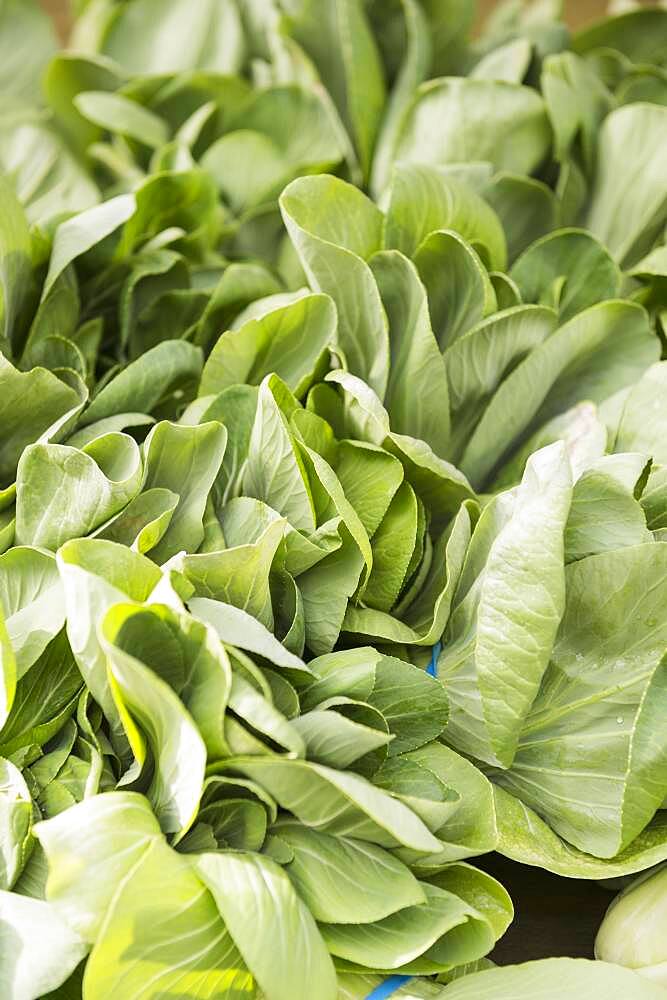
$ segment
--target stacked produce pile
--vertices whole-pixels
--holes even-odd
[[[0,745],[0,980],[3,1000],[364,1000],[381,984],[405,999],[597,996],[660,1000],[666,953],[629,950],[627,928],[645,912],[635,891],[665,910],[660,873],[619,901],[598,941],[599,963],[558,960],[497,971],[486,958],[514,915],[506,890],[469,860],[492,850],[565,876],[606,880],[647,870],[667,859],[667,366],[661,359],[667,333],[667,10],[629,10],[571,38],[554,2],[502,4],[481,38],[469,40],[475,11],[467,0],[83,0],[69,50],[57,52],[47,20],[26,0],[0,5]],[[650,967],[645,979],[605,963]]]

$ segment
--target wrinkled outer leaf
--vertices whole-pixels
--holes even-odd
[[[540,692],[527,718],[512,769],[494,774],[494,779],[545,817],[563,838],[587,853],[609,859],[628,846],[649,823],[667,795],[667,748],[658,723],[667,703],[667,662],[664,657],[667,620],[663,611],[667,586],[667,543],[653,542],[593,555],[570,565],[566,572],[567,601],[560,630]]]
[[[441,994],[442,1000],[480,1000],[487,997],[496,1000],[518,1000],[523,997],[532,1000],[569,1000],[574,997],[579,1000],[636,1000],[660,1000],[665,995],[662,988],[631,971],[610,964],[579,959],[557,958],[526,963],[526,965],[494,969],[467,976],[448,987]]]
[[[477,623],[476,664],[486,724],[494,751],[505,766],[510,764],[519,739],[520,726],[535,698],[548,662],[565,603],[564,552],[563,534],[570,507],[572,488],[571,474],[564,444],[559,442],[537,453],[528,462],[512,517],[496,539],[484,569]]]
[[[605,879],[635,874],[667,860],[667,816],[664,811],[659,811],[653,821],[637,836],[629,847],[609,859],[596,858],[579,850],[560,838],[542,818],[528,806],[500,787],[493,786],[499,838],[496,850],[520,864],[536,866],[566,877],[585,879]]]

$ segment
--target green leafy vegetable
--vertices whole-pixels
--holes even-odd
[[[660,895],[662,870],[620,898],[600,931],[597,953],[645,974],[568,959],[495,970],[486,958],[513,919],[513,904],[500,884],[469,861],[491,850],[569,878],[605,879],[641,873],[667,861],[667,684],[667,521],[666,374],[665,11],[633,6],[571,36],[556,1],[501,3],[480,32],[465,0],[80,0],[68,49],[57,53],[51,26],[33,1],[0,3],[0,693],[0,991],[6,999],[363,1000],[388,976],[401,976],[400,997],[656,997],[665,959],[649,933],[633,955],[624,923]]]

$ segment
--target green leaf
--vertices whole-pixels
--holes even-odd
[[[206,421],[218,421],[223,424],[227,431],[227,445],[216,481],[215,492],[220,494],[221,501],[225,502],[242,492],[242,485],[258,403],[258,388],[250,386],[239,385],[223,390],[205,409],[200,419]],[[206,397],[207,404],[211,397]]]
[[[247,612],[224,603],[206,598],[192,597],[187,604],[194,616],[212,626],[225,645],[234,645],[265,658],[271,663],[288,671],[294,672],[297,677],[305,680],[310,676],[310,672],[301,659],[290,652],[259,622],[252,618]]]
[[[167,489],[154,488],[139,494],[126,506],[124,510],[100,531],[95,536],[126,545],[140,553],[148,552],[156,546],[164,536],[179,501],[178,495]]]
[[[565,443],[575,479],[586,469],[605,454],[607,447],[608,431],[599,414],[598,409],[593,403],[584,402],[576,405],[564,413],[553,418],[527,439],[494,479],[492,488],[496,491],[513,486],[520,480],[527,461],[533,453],[541,448],[560,440]]]
[[[338,448],[336,458],[336,474],[344,491],[346,499],[354,509],[369,538],[374,536],[387,512],[392,501],[404,480],[404,474],[400,462],[381,448],[362,442],[342,440]]]
[[[179,609],[153,603],[149,607],[127,604],[114,606],[105,617],[105,635],[118,651],[139,661],[169,685],[181,699],[195,722],[211,759],[226,755],[227,749],[223,736],[225,713],[232,689],[232,669],[227,653],[212,629],[204,625]]]
[[[529,962],[523,965],[492,969],[467,976],[447,987],[442,994],[442,1000],[472,1000],[485,995],[493,996],[494,1000],[510,1000],[522,996],[530,996],[532,1000],[558,1000],[574,994],[584,1000],[605,996],[609,1000],[660,1000],[663,991],[659,985],[650,982],[630,970],[624,970],[616,965],[579,959],[555,958]]]
[[[265,736],[273,743],[283,748],[295,757],[303,757],[305,753],[305,745],[295,721],[288,721],[272,703],[269,692],[266,698],[255,689],[254,685],[244,680],[242,676],[236,674],[233,679],[230,697],[230,707],[238,718],[247,723],[248,727],[261,736]]]
[[[102,204],[89,209],[60,224],[56,230],[49,267],[42,291],[42,302],[46,300],[57,279],[69,264],[99,243],[131,218],[136,208],[135,197],[130,194],[118,196]]]
[[[260,501],[245,497],[240,497],[231,501],[220,511],[220,522],[228,545],[234,546],[256,542],[273,522],[281,520],[285,533],[285,570],[292,575],[297,576],[322,559],[330,552],[340,547],[341,541],[337,530],[340,522],[338,518],[333,518],[310,536],[306,536],[291,528],[278,513]]]
[[[640,452],[661,465],[667,463],[667,451],[664,446],[664,438],[661,432],[663,425],[661,402],[667,377],[667,365],[663,362],[658,362],[650,367],[631,389],[623,406],[620,421],[612,442],[613,450],[617,452],[634,451]]]
[[[507,240],[509,261],[514,261],[520,253],[536,240],[555,229],[560,219],[560,207],[557,199],[549,187],[540,181],[527,177],[502,171],[494,177],[492,181],[484,190],[484,197],[495,211],[501,223]],[[491,265],[501,271],[503,266],[491,257]]]
[[[161,118],[134,101],[116,93],[108,93],[104,91],[81,91],[74,99],[74,105],[83,117],[107,131],[129,138],[155,149],[165,144],[169,138],[167,126]]]
[[[4,754],[15,753],[20,747],[43,746],[58,733],[66,721],[74,712],[82,686],[81,674],[71,651],[64,630],[52,640],[26,674],[18,678],[10,712],[0,732],[0,745]]]
[[[385,789],[409,806],[427,825],[432,831],[438,831],[456,812],[460,803],[459,795],[450,789],[431,769],[423,767],[402,757],[384,761],[373,775],[373,783],[378,787]]]
[[[448,701],[446,693],[434,678],[415,667],[394,657],[382,656],[378,664],[373,691],[368,695],[367,702],[380,711],[385,719],[394,738],[388,749],[390,757],[415,749],[441,735],[448,717]]]
[[[368,175],[385,99],[385,88],[383,72],[374,38],[369,28],[363,4],[357,0],[302,0],[287,5],[286,30],[302,47],[315,64],[355,144],[364,176]]]
[[[186,0],[140,0],[110,19],[103,42],[105,53],[133,74],[158,74],[199,69],[221,73],[234,73],[240,68],[244,52],[244,45],[240,15],[231,0],[207,0],[197,8],[193,17]],[[182,26],[185,18],[189,26],[187,38],[183,38]]]
[[[433,557],[426,565],[426,573],[419,590],[402,614],[401,618],[371,609],[349,606],[343,625],[345,631],[358,636],[371,637],[392,642],[422,645],[433,645],[443,633],[450,611],[451,603],[471,531],[470,513],[464,504],[447,532],[443,532],[434,547]]]
[[[24,450],[17,472],[17,516],[16,539],[19,544],[39,546],[55,550],[65,541],[88,534],[127,504],[139,491],[143,470],[138,446],[130,436],[112,432],[93,441],[80,451],[64,445],[34,444]]]
[[[357,590],[366,563],[356,538],[350,533],[346,523],[342,523],[338,530],[342,545],[300,576],[298,584],[304,607],[306,645],[317,655],[329,652],[334,648],[340,634],[349,600]]]
[[[32,848],[30,837],[33,814],[32,800],[26,783],[20,771],[8,760],[0,759],[0,886],[3,891],[8,891],[13,888],[27,861]]]
[[[490,161],[496,169],[521,174],[531,174],[547,156],[551,138],[549,124],[541,97],[529,88],[501,82],[454,77],[427,82],[418,89],[413,104],[406,117],[396,151],[396,160],[432,164],[442,164],[475,161]]]
[[[571,156],[577,139],[581,142],[584,164],[588,175],[594,168],[599,129],[604,119],[614,106],[613,97],[601,81],[592,67],[572,52],[562,52],[547,56],[542,67],[541,87],[554,132],[556,158],[564,163]]]
[[[185,426],[163,421],[152,429],[145,443],[145,466],[144,489],[167,489],[180,497],[166,531],[159,543],[150,553],[155,562],[164,562],[181,550],[196,551],[204,537],[203,519],[207,500],[221,466],[227,440],[226,429],[214,420],[197,426]]]
[[[415,264],[427,292],[434,332],[441,352],[475,326],[486,316],[496,311],[495,294],[486,270],[474,248],[455,232],[444,230],[431,233],[420,245],[415,255]]]
[[[281,807],[290,811],[304,824],[335,835],[349,836],[388,848],[405,846],[424,853],[431,853],[439,848],[438,842],[414,813],[400,802],[352,772],[337,771],[322,765],[283,758],[246,758],[233,758],[229,766],[257,783],[272,795]]]
[[[3,433],[0,449],[0,485],[4,487],[14,482],[19,458],[28,445],[39,440],[47,441],[67,427],[69,423],[79,412],[84,402],[78,390],[44,368],[39,367],[23,372],[14,367],[4,356],[0,355],[0,384],[2,388],[2,401],[0,413],[2,419]]]
[[[449,434],[449,409],[444,366],[431,325],[427,295],[414,266],[401,254],[395,251],[385,251],[372,256],[370,262],[388,319],[391,357],[390,371],[385,400],[394,431],[427,441],[436,454],[444,455]]]
[[[182,563],[182,570],[195,589],[196,596],[225,602],[246,611],[270,630],[274,628],[274,618],[269,581],[269,576],[274,557],[285,532],[285,523],[281,518],[272,522],[254,543],[233,546],[221,551],[184,556]]]
[[[470,74],[472,78],[477,79],[501,81],[514,84],[522,84],[529,68],[533,54],[531,42],[525,38],[516,38],[486,53],[475,66]]]
[[[119,260],[132,254],[165,231],[175,227],[179,229],[177,248],[189,253],[199,260],[211,247],[212,242],[219,238],[223,215],[214,181],[207,173],[197,168],[188,167],[188,169],[174,170],[165,169],[149,175],[140,185],[135,187],[136,210],[124,227],[114,256]]]
[[[300,178],[288,186],[280,197],[280,204],[284,222],[312,288],[332,296],[338,312],[338,343],[352,372],[364,379],[382,398],[387,384],[389,360],[387,321],[373,275],[366,261],[382,247],[383,216],[373,203],[354,187],[337,178],[325,176]]]
[[[321,704],[334,704],[342,696],[361,700],[381,713],[393,738],[388,747],[388,757],[393,757],[419,747],[440,736],[446,724],[448,713],[447,695],[437,680],[417,667],[393,657],[382,655],[370,646],[336,652],[311,660],[310,666],[317,678],[301,697],[302,709],[307,711]]]
[[[23,210],[9,181],[3,177],[0,181],[0,208],[2,221],[0,225],[0,317],[3,349],[10,345],[15,347],[22,332],[20,325],[22,312],[29,294],[32,277],[31,247],[29,229]]]
[[[640,454],[620,454],[601,458],[585,471],[575,484],[565,538],[565,557],[568,562],[604,551],[651,542],[652,537],[647,528],[645,513],[635,495],[646,465],[646,458]]]
[[[304,900],[316,920],[327,923],[372,922],[408,906],[422,902],[425,897],[420,885],[406,866],[387,851],[377,846],[348,837],[335,837],[289,820],[282,820],[274,828],[275,833],[288,845],[292,853],[292,859],[286,867],[286,871],[300,897]]]
[[[341,368],[329,373],[324,381],[340,386],[341,403],[337,407],[341,412],[335,416],[325,407],[323,416],[330,418],[340,437],[356,438],[378,445],[383,444],[385,437],[390,431],[389,417],[378,396],[372,388],[360,378]],[[314,408],[317,413],[317,403]]]
[[[146,344],[154,344],[155,333],[151,330],[149,339],[145,328],[151,325],[152,309],[158,307],[170,291],[184,290],[189,284],[189,275],[183,258],[171,250],[147,250],[139,255],[125,283],[120,296],[121,344],[130,350],[131,355],[142,354]]]
[[[137,762],[142,768],[146,758],[145,740],[132,721],[137,722],[146,736],[152,752],[154,768],[147,794],[163,831],[175,834],[176,841],[181,838],[194,821],[202,791],[206,761],[206,747],[194,721],[170,685],[148,667],[118,647],[114,641],[119,624],[125,613],[123,606],[110,609],[100,627],[101,644],[106,654],[110,687]]]
[[[230,129],[238,128],[255,131],[270,138],[280,150],[288,166],[288,170],[299,174],[319,171],[324,165],[335,164],[341,159],[345,150],[327,104],[317,87],[309,87],[307,83],[282,85],[256,90],[230,120]]]
[[[578,33],[573,40],[574,51],[584,54],[590,53],[599,48],[609,48],[617,50],[633,62],[659,64],[665,56],[660,40],[667,24],[667,18],[664,11],[658,8],[632,10],[594,23]]]
[[[250,319],[241,326],[222,335],[215,345],[204,366],[199,392],[203,396],[219,392],[236,384],[259,385],[266,376],[275,372],[299,398],[308,390],[327,348],[335,344],[337,323],[335,307],[331,299],[324,295],[306,295],[289,304],[275,309],[256,319]]]
[[[197,872],[213,895],[221,915],[241,954],[269,1000],[304,1000],[312,996],[312,987],[315,982],[322,1000],[337,1000],[336,977],[333,964],[309,909],[297,894],[285,872],[271,858],[250,854],[230,853],[201,855],[197,863]],[[269,930],[275,943],[270,950],[265,947],[266,934]]]
[[[417,541],[418,508],[415,494],[411,486],[403,482],[393,497],[381,524],[372,538],[373,566],[363,591],[364,604],[381,611],[389,611],[395,604],[404,585]]]
[[[458,462],[477,423],[482,416],[487,403],[513,369],[536,348],[552,335],[556,326],[556,315],[552,310],[534,306],[516,306],[493,315],[482,321],[453,343],[442,355],[447,375],[452,421],[452,430],[446,457]]]
[[[519,288],[524,301],[542,303],[557,309],[562,322],[566,322],[578,313],[602,301],[616,297],[620,286],[620,271],[606,249],[586,230],[564,229],[545,236],[526,249],[513,266],[510,273]]]
[[[505,268],[507,250],[503,229],[498,218],[483,198],[471,187],[448,171],[423,164],[399,164],[394,167],[388,198],[384,236],[384,244],[387,249],[396,249],[411,257],[430,234],[439,230],[453,230],[469,243],[484,248],[484,253],[493,267],[500,270]]]
[[[431,857],[419,858],[412,852],[401,851],[401,857],[417,871],[432,872],[451,862],[485,853],[495,849],[498,841],[498,832],[494,799],[494,787],[478,768],[467,759],[439,742],[431,742],[406,754],[405,760],[431,773],[446,787],[459,796],[459,801],[453,813],[437,831],[440,847],[439,852]]]
[[[0,36],[2,40],[2,70],[0,78],[0,88],[4,96],[30,103],[38,103],[41,97],[40,83],[43,72],[56,49],[57,42],[53,26],[39,4],[30,0],[9,0],[3,4],[0,19]]]
[[[661,810],[628,847],[609,859],[598,858],[579,850],[563,839],[535,812],[522,801],[496,785],[493,789],[499,836],[497,851],[522,864],[536,866],[565,877],[585,879],[600,879],[615,878],[635,874],[667,860],[667,818]]]
[[[658,542],[605,552],[571,564],[566,571],[566,608],[542,689],[525,723],[512,770],[494,775],[494,779],[547,819],[554,830],[576,847],[598,857],[611,858],[632,843],[660,808],[667,789],[667,772],[664,746],[655,740],[654,720],[665,698],[665,666],[661,636],[666,624],[662,610],[666,545]],[[627,620],[628,606],[641,606],[641,618]],[[588,803],[595,801],[597,807],[592,812]]]
[[[597,170],[585,224],[620,264],[626,267],[635,263],[651,248],[667,219],[667,199],[661,179],[661,165],[664,161],[667,147],[667,109],[652,104],[636,104],[622,107],[612,112],[603,123],[598,139]],[[614,167],[619,163],[623,165],[619,170]]]
[[[350,768],[356,761],[356,769],[365,774],[365,762],[360,759],[373,754],[373,760],[382,757],[392,738],[381,715],[368,706],[341,699],[323,705],[300,716],[292,722],[292,726],[304,740],[308,759],[321,764],[341,769]],[[379,755],[373,753],[381,749]]]
[[[366,967],[388,970],[403,969],[411,973],[444,971],[458,962],[455,953],[449,961],[447,938],[449,934],[460,943],[454,946],[454,953],[463,947],[461,942],[479,917],[476,911],[459,897],[434,885],[422,881],[421,886],[425,894],[425,902],[410,906],[375,923],[323,925],[321,930],[329,950],[336,956]],[[487,949],[494,942],[492,937],[487,944]]]
[[[160,828],[144,796],[129,792],[112,792],[102,795],[96,795],[50,819],[35,826],[34,831],[46,854],[49,866],[47,898],[51,905],[84,940],[92,943],[98,938],[114,894],[132,872],[149,845],[160,837]]]
[[[11,932],[4,935],[0,948],[0,986],[8,1000],[30,1000],[59,987],[85,956],[87,949],[85,945],[60,917],[48,903],[13,893],[0,891],[0,918],[6,928],[11,928]],[[34,949],[35,937],[39,940],[39,949]]]
[[[156,346],[126,367],[101,389],[93,399],[84,414],[81,423],[87,425],[127,411],[149,413],[175,391],[198,379],[201,372],[202,360],[201,351],[186,342],[178,341],[169,341]]]
[[[74,104],[74,100],[79,93],[92,90],[108,92],[120,87],[126,78],[119,67],[104,57],[65,50],[60,50],[49,63],[43,78],[43,91],[47,102],[54,112],[60,125],[76,148],[82,151],[101,137],[101,129],[83,117]]]
[[[263,501],[284,516],[294,528],[308,532],[315,530],[315,515],[310,487],[297,444],[289,430],[286,413],[281,409],[289,394],[277,376],[269,375],[264,379],[260,388],[256,414],[249,446],[248,459],[244,472],[243,487],[245,494]]]
[[[209,147],[201,160],[202,167],[214,177],[224,199],[237,214],[276,200],[281,190],[296,176],[334,167],[343,156],[342,144],[327,107],[320,94],[299,85],[273,87],[257,91],[230,121],[228,132]]]
[[[65,624],[65,609],[64,594],[54,556],[35,548],[17,546],[0,556],[0,604],[3,610],[7,632],[16,658],[17,678],[23,676]]]
[[[273,200],[284,185],[283,181],[292,179],[292,172],[281,152],[270,138],[260,133],[240,128],[222,137],[210,146],[201,161],[202,166],[215,180],[223,198],[237,215]]]
[[[550,656],[565,604],[564,543],[563,537],[572,498],[572,478],[564,446],[559,442],[535,454],[528,462],[521,485],[517,490],[512,513],[495,538],[488,554],[476,594],[476,634],[472,651],[484,722],[492,752],[503,767],[509,767],[516,751],[522,726],[538,693]],[[449,688],[453,707],[460,703],[454,679]],[[442,677],[448,673],[445,662]]]
[[[385,44],[387,51],[382,53],[385,58],[398,56],[393,18],[401,22],[404,46],[401,63],[387,101],[374,153],[370,181],[371,192],[376,200],[381,196],[388,182],[395,143],[398,137],[404,116],[411,102],[415,89],[428,75],[433,55],[429,24],[422,5],[416,0],[401,0],[390,5],[376,3],[377,11],[371,6],[370,13],[373,28],[382,47],[384,31],[387,35]]]
[[[637,379],[656,358],[656,342],[647,326],[645,313],[632,303],[613,300],[596,305],[577,315],[550,337],[513,370],[492,398],[467,445],[460,463],[462,470],[474,484],[481,485],[499,462],[498,442],[502,440],[505,455],[526,435],[554,416],[585,400],[601,402]]]
[[[214,900],[197,876],[191,862],[171,849],[160,839],[155,839],[144,849],[131,872],[114,886],[114,897],[86,967],[83,990],[84,1000],[125,990],[138,997],[176,996],[185,988],[191,996],[214,997],[224,1000],[245,1000],[253,994],[253,980],[217,910]]]
[[[106,657],[98,639],[97,626],[110,607],[118,603],[127,603],[128,599],[141,603],[147,600],[161,580],[161,572],[150,560],[120,544],[98,539],[80,539],[65,543],[57,553],[57,563],[65,591],[68,639],[86,685],[114,728],[116,735],[121,731],[120,720],[108,686]]]
[[[667,514],[667,478],[664,466],[653,465],[641,497],[641,503],[646,520],[646,525],[653,531],[661,530],[666,526],[665,522]]]
[[[11,174],[19,200],[23,206],[30,223],[49,224],[61,219],[65,212],[82,212],[100,201],[100,191],[85,169],[74,156],[62,138],[48,124],[39,120],[31,108],[25,112],[1,116],[0,121],[0,166],[4,172]]]
[[[228,329],[233,318],[237,315],[249,304],[255,300],[278,293],[281,289],[275,277],[263,266],[256,263],[231,263],[224,271],[216,286],[212,290],[206,307],[196,326],[193,339],[196,344],[206,347],[218,336],[220,330]]]

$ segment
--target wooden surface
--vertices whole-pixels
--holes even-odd
[[[523,866],[497,855],[490,855],[471,862],[478,867],[485,869],[503,884],[512,898],[515,909],[515,919],[490,956],[494,961],[504,965],[541,958],[562,956],[592,958],[594,940],[602,919],[615,894],[592,881],[562,878],[533,867]]]
[[[574,27],[584,24],[603,15],[607,6],[606,0],[565,0],[566,20]],[[68,0],[41,0],[42,6],[54,16],[62,38],[66,36],[69,19],[68,14],[69,7]],[[480,12],[480,19],[483,19],[496,4],[496,0],[481,0],[478,4]],[[191,0],[194,4],[197,0]]]

